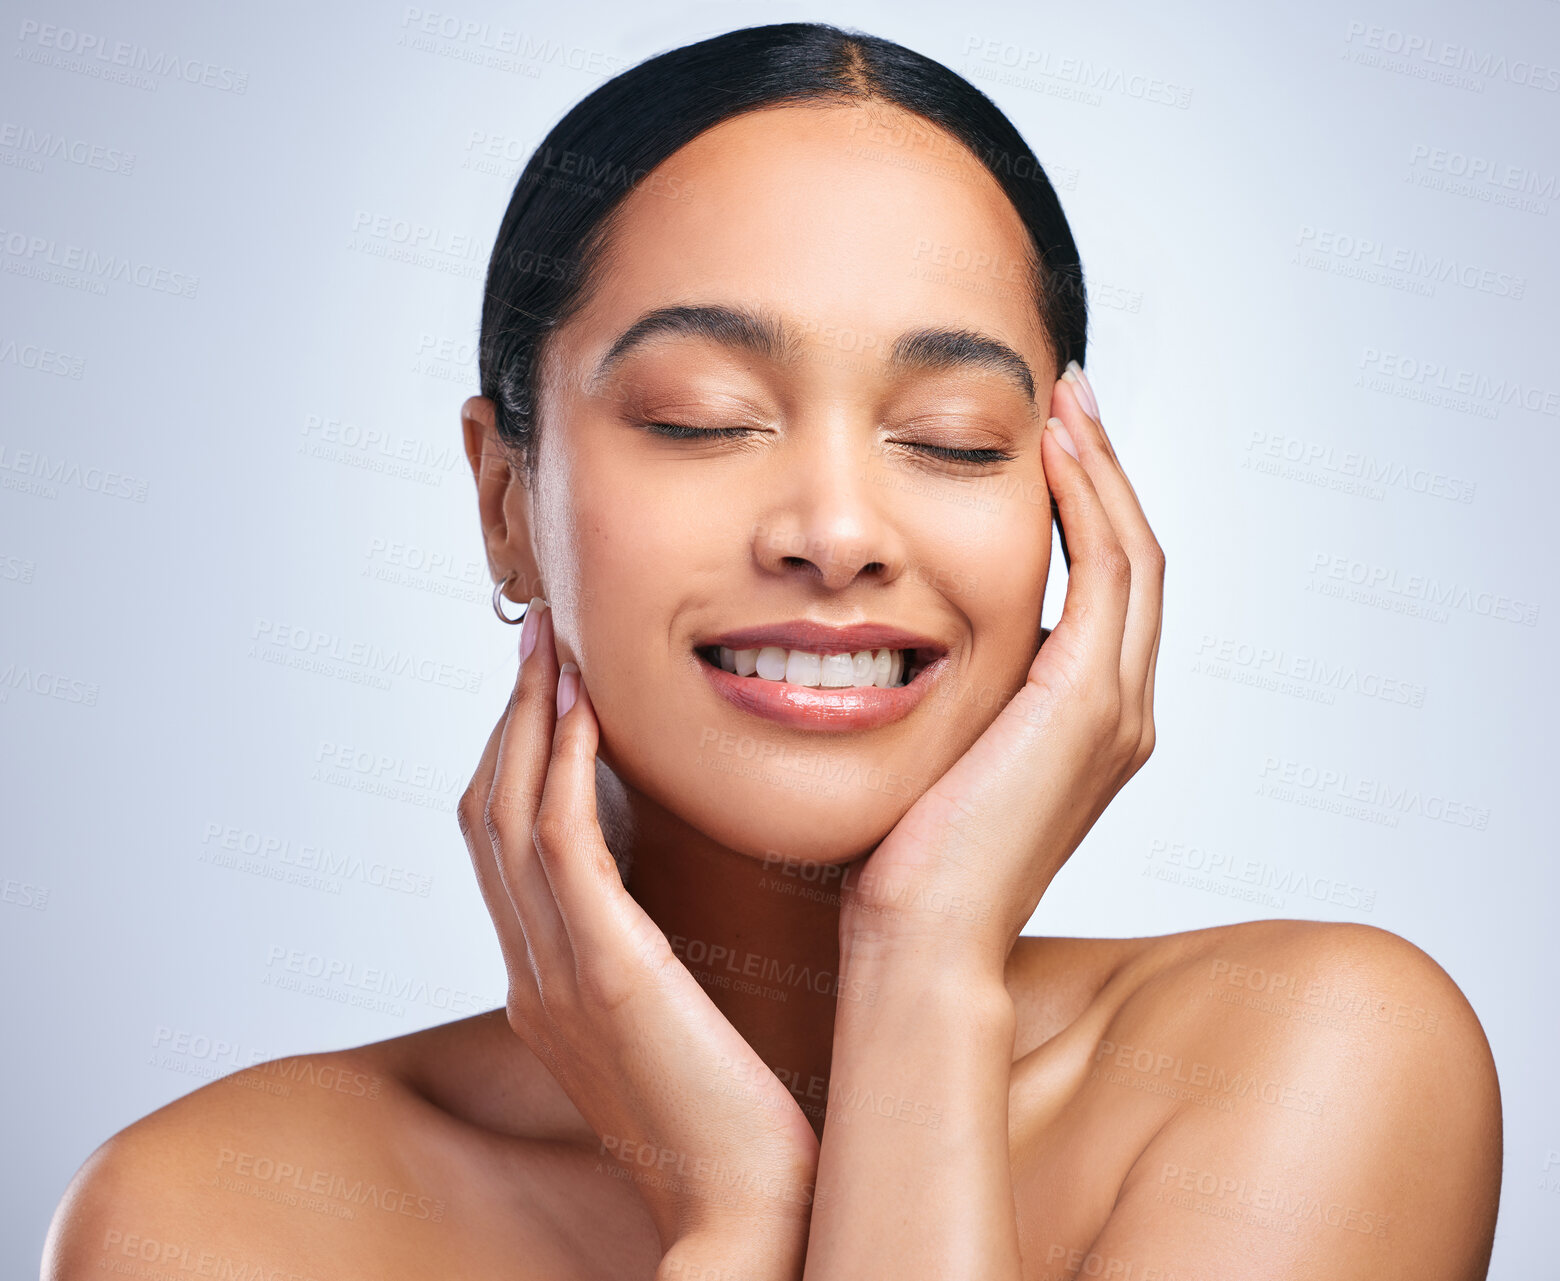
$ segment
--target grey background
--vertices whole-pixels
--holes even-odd
[[[1553,3],[1233,6],[788,3],[503,5],[457,0],[459,9],[361,4],[228,7],[5,4],[0,30],[0,699],[6,805],[0,860],[0,952],[5,968],[0,1272],[32,1275],[52,1209],[72,1172],[111,1133],[217,1075],[261,1058],[389,1037],[502,1003],[503,971],[452,813],[515,673],[515,632],[493,619],[456,412],[475,385],[474,345],[483,267],[518,168],[558,116],[603,79],[655,52],[740,25],[818,17],[899,40],[965,73],[1009,113],[1060,187],[1094,295],[1089,367],[1102,411],[1171,564],[1157,688],[1158,749],[1048,892],[1031,931],[1126,936],[1275,916],[1364,921],[1406,935],[1449,970],[1477,1009],[1499,1062],[1507,1124],[1505,1184],[1492,1277],[1552,1275],[1560,1184],[1553,850],[1554,483],[1560,387],[1555,355],[1560,217],[1560,7]],[[320,878],[308,870],[322,848],[352,870]],[[410,674],[376,677],[374,663],[412,657]],[[1059,561],[1046,620],[1062,605]]]

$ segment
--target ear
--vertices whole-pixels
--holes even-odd
[[[510,580],[502,595],[511,601],[522,605],[535,596],[545,596],[536,565],[531,535],[530,494],[522,473],[498,437],[495,404],[489,397],[472,396],[463,403],[461,414],[464,448],[474,476],[485,551],[494,583]]]

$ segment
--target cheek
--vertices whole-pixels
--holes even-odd
[[[937,542],[922,547],[920,577],[964,618],[968,647],[945,693],[953,702],[943,709],[955,755],[975,740],[1026,678],[1040,639],[1040,621],[1052,551],[1049,492],[1039,480],[1031,485],[1005,475],[981,490],[967,509],[921,527],[937,529]]]
[[[1049,496],[1043,482],[1009,474],[939,504],[940,510],[920,513],[918,528],[935,531],[935,539],[921,543],[914,558],[917,577],[965,616],[975,651],[984,657],[1022,647],[1016,636],[1038,640],[1039,614],[1050,564],[1052,543]]]

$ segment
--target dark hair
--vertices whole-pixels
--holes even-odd
[[[494,401],[500,442],[524,454],[527,472],[534,475],[537,384],[544,340],[584,306],[610,243],[614,211],[652,169],[704,131],[741,113],[765,107],[816,102],[888,102],[941,126],[971,149],[1005,191],[1031,236],[1030,280],[1060,373],[1070,358],[1084,363],[1087,301],[1078,251],[1053,186],[1021,135],[994,102],[952,69],[894,42],[822,23],[790,22],[743,28],[659,54],[624,71],[589,93],[554,126],[521,172],[498,233],[488,270],[479,341],[480,393]]]

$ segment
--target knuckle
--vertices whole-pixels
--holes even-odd
[[[599,955],[581,956],[578,966],[578,981],[581,1000],[592,1008],[614,1013],[633,995],[636,977],[629,972],[629,967],[611,963],[607,958]]]
[[[1100,570],[1112,583],[1122,587],[1130,586],[1132,575],[1132,563],[1126,552],[1118,542],[1110,542],[1102,545],[1096,554],[1096,561]]]
[[[510,690],[506,705],[506,714],[512,716],[522,714],[528,703],[528,699],[524,677],[524,668],[522,668],[521,677]]]
[[[564,1026],[578,1020],[581,1010],[578,991],[573,980],[574,976],[567,972],[555,973],[550,970],[546,975],[538,976],[537,985],[538,1001],[548,1020]]]
[[[1163,550],[1155,539],[1149,538],[1133,558],[1134,572],[1139,574],[1146,580],[1156,580],[1162,583],[1165,566],[1165,556]]]
[[[495,808],[490,800],[484,807],[483,820],[485,829],[491,839],[500,850],[510,845],[510,827],[507,815],[499,808]]]
[[[1104,723],[1119,728],[1122,716],[1123,705],[1119,687],[1113,682],[1098,682],[1094,696],[1095,704]]]
[[[539,856],[545,861],[560,856],[566,848],[569,840],[568,825],[562,817],[544,808],[537,815],[531,830],[531,838]]]
[[[1072,685],[1076,695],[1093,708],[1099,724],[1109,728],[1109,732],[1114,733],[1118,730],[1122,707],[1122,702],[1118,679],[1114,672],[1107,673],[1101,670],[1086,670],[1073,677]]]
[[[523,798],[512,790],[495,785],[485,799],[483,813],[484,824],[489,834],[495,841],[508,842],[513,841],[516,816],[524,812]]]
[[[462,794],[457,804],[456,811],[457,824],[464,839],[470,844],[474,836],[485,824],[484,812],[485,808],[484,798],[473,782]]]

